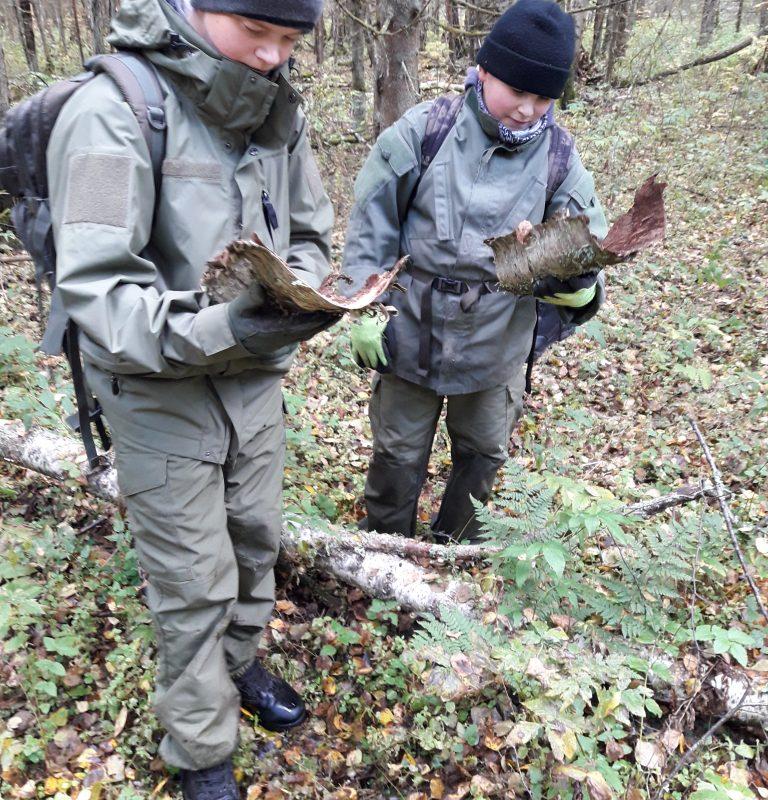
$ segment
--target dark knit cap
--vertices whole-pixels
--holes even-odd
[[[478,52],[477,63],[491,74],[514,88],[552,98],[558,98],[564,89],[574,56],[575,34],[573,19],[551,0],[519,0],[497,20]]]
[[[318,21],[322,13],[323,5],[323,0],[281,0],[277,2],[273,0],[190,0],[192,7],[198,10],[215,13],[235,14],[279,25],[308,31],[312,29]]]

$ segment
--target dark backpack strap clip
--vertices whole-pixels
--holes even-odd
[[[108,464],[106,458],[97,452],[91,428],[92,423],[96,426],[104,450],[108,450],[111,446],[111,440],[104,424],[101,407],[91,395],[87,388],[83,371],[79,343],[79,328],[70,318],[67,325],[66,334],[66,346],[65,350],[72,374],[77,407],[77,414],[70,417],[67,421],[75,430],[79,432],[83,442],[91,471],[99,470]]]

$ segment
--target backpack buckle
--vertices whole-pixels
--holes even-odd
[[[460,295],[468,291],[468,286],[464,281],[440,276],[438,276],[435,280],[433,287],[438,292],[456,295]]]
[[[164,109],[156,106],[147,106],[147,121],[151,128],[158,131],[163,131],[166,127],[166,122]]]

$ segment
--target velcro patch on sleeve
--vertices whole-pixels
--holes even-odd
[[[132,170],[132,159],[128,156],[100,153],[84,153],[73,155],[70,160],[66,200],[66,208],[62,224],[81,223],[92,223],[123,228],[127,227]]]
[[[162,174],[165,176],[182,179],[195,179],[207,182],[217,183],[221,181],[222,170],[221,165],[215,162],[200,162],[187,159],[169,159],[164,160],[162,167]]]

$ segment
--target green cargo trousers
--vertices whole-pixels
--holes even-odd
[[[240,697],[231,677],[248,668],[255,656],[260,635],[272,614],[274,602],[274,565],[278,555],[281,526],[281,501],[285,440],[281,410],[263,408],[263,419],[270,421],[243,443],[234,436],[224,465],[149,450],[115,440],[119,479],[125,498],[139,560],[148,577],[147,601],[156,629],[158,655],[155,712],[167,732],[160,746],[160,755],[170,765],[187,769],[201,769],[221,762],[236,749]],[[280,385],[266,398],[269,404],[281,403]],[[132,491],[131,478],[139,472],[141,491]]]
[[[476,392],[445,397],[430,390],[391,374],[375,375],[369,409],[374,445],[365,490],[368,530],[414,536],[419,498],[424,481],[437,424],[444,404],[447,400],[446,424],[451,443],[452,467],[439,512],[432,525],[433,529],[457,539],[471,538],[480,533],[470,496],[484,503],[490,495],[497,471],[506,460],[509,437],[522,412],[522,399],[525,383],[525,373],[522,369],[513,382]]]

